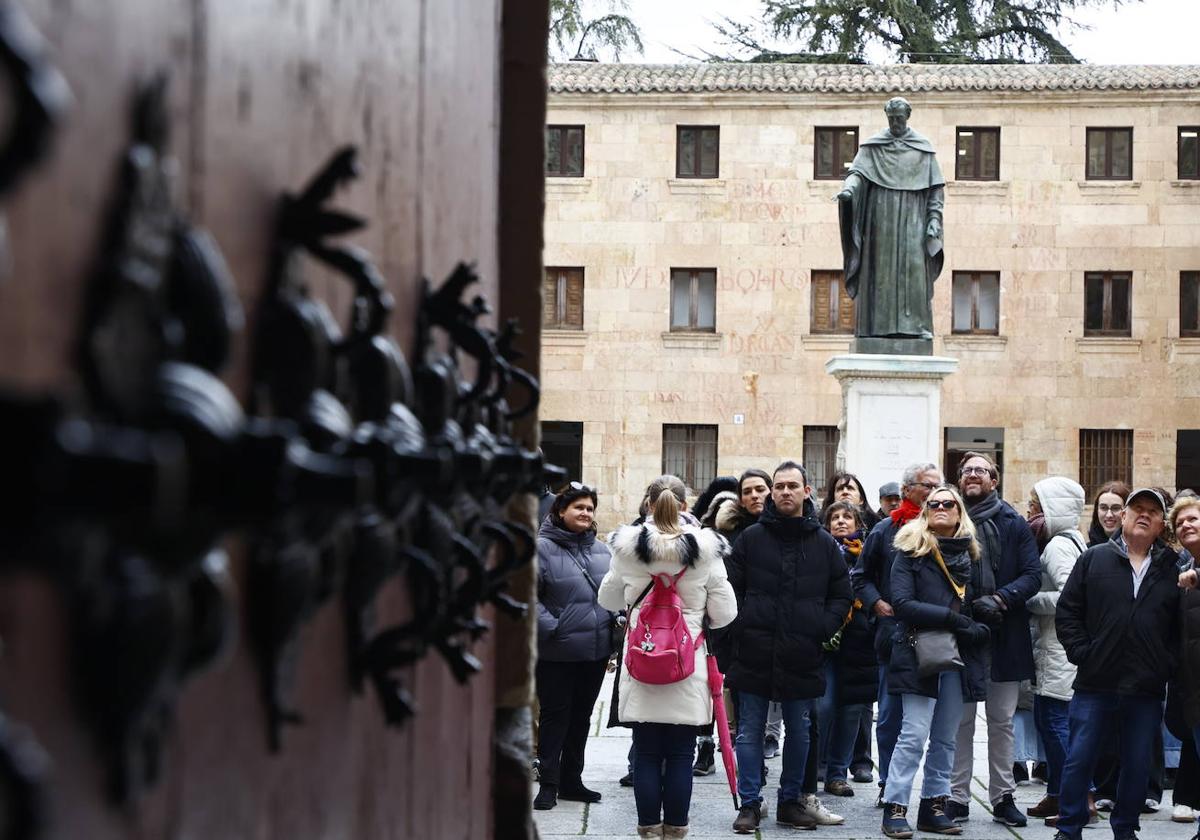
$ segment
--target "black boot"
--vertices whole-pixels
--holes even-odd
[[[710,739],[704,739],[700,743],[696,760],[693,769],[693,776],[698,777],[710,775],[715,772],[715,743]]]
[[[956,823],[945,813],[945,797],[921,798],[917,820],[917,830],[948,835],[957,835],[962,833],[962,827]]]
[[[597,791],[591,790],[585,787],[581,780],[560,784],[557,793],[558,798],[564,801],[572,801],[590,803],[600,802],[602,795]]]
[[[533,807],[536,810],[549,810],[553,808],[557,805],[557,785],[549,784],[540,784],[539,791],[534,800]]]

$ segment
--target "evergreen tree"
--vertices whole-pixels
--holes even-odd
[[[624,12],[628,11],[628,0],[605,0],[606,13],[594,18],[585,17],[586,0],[550,0],[550,51],[552,60],[598,59],[597,51],[610,51],[613,61],[620,61],[622,51],[632,50],[640,54],[643,49],[639,28]]]

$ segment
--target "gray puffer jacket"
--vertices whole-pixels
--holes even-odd
[[[597,540],[594,531],[577,534],[555,525],[548,515],[540,527],[538,537],[538,657],[547,661],[565,662],[606,660],[612,652],[612,613],[598,605],[596,589],[610,568],[610,553],[608,547]]]
[[[1077,559],[1086,548],[1086,540],[1077,528],[1085,502],[1084,490],[1076,481],[1060,476],[1052,476],[1036,483],[1034,487],[1043,511],[1048,542],[1040,557],[1042,570],[1040,591],[1029,599],[1027,606],[1038,626],[1034,654],[1036,673],[1035,694],[1069,702],[1073,695],[1072,685],[1076,675],[1076,666],[1070,663],[1056,633],[1055,614],[1060,592],[1069,577]]]

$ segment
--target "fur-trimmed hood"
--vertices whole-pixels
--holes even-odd
[[[732,534],[738,534],[758,521],[758,517],[748,511],[740,505],[737,499],[733,498],[720,504],[716,514],[714,524],[715,528],[728,538]]]
[[[664,571],[676,571],[682,566],[693,568],[717,562],[723,562],[730,551],[728,541],[714,530],[685,527],[681,536],[673,537],[662,534],[650,521],[639,526],[629,525],[620,527],[609,535],[607,542],[613,554],[641,564],[654,574]]]
[[[702,526],[710,528],[716,527],[715,522],[723,507],[727,507],[732,503],[735,507],[738,499],[736,493],[732,491],[723,491],[714,495],[710,502],[704,515],[699,518]]]

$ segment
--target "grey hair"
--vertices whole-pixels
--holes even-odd
[[[906,117],[911,116],[912,108],[909,102],[902,97],[895,97],[888,100],[885,104],[884,109],[885,115],[890,115],[895,112],[903,111]]]
[[[937,471],[940,475],[940,469],[936,464],[919,462],[908,465],[903,472],[901,482],[902,486],[911,486],[915,485],[919,474],[931,470]]]

